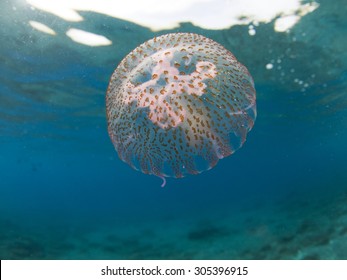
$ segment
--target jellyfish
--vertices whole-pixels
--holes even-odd
[[[136,170],[162,178],[165,186],[165,177],[181,178],[189,174],[197,174],[212,168],[222,159],[232,154],[244,144],[248,132],[252,129],[256,116],[256,94],[253,80],[246,67],[239,63],[233,54],[217,42],[198,34],[188,33],[170,33],[150,40],[140,45],[126,56],[120,63],[111,76],[106,95],[106,107],[109,136],[120,158]]]

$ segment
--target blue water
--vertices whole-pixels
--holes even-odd
[[[343,8],[344,2],[322,0],[318,9],[305,17],[287,33],[274,32],[274,22],[260,23],[255,36],[248,35],[248,26],[237,26],[222,30],[205,30],[188,23],[181,24],[180,28],[156,33],[133,23],[89,12],[82,13],[85,20],[77,23],[67,22],[57,17],[21,3],[14,12],[10,1],[1,1],[0,88],[0,259],[347,259],[347,70],[346,31],[347,22]],[[233,52],[240,62],[247,66],[254,79],[257,92],[257,120],[243,147],[230,157],[222,160],[210,171],[180,179],[169,178],[165,187],[161,188],[161,179],[135,171],[119,159],[108,136],[105,112],[105,94],[109,77],[122,58],[138,45],[157,35],[177,31],[198,33],[215,40]],[[64,34],[71,26],[104,35],[115,43],[109,46],[89,47],[72,41]],[[31,19],[50,25],[59,34],[51,36],[35,30],[27,23]],[[270,62],[275,66],[268,71],[264,66]]]

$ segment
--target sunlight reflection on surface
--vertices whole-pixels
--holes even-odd
[[[56,35],[56,32],[52,29],[46,25],[36,21],[29,21],[29,24],[35,29],[42,32],[52,35]]]
[[[96,34],[77,29],[71,28],[66,33],[67,36],[71,38],[75,42],[90,46],[104,46],[111,45],[112,41],[101,35]]]
[[[302,4],[300,0],[290,0],[286,1],[270,0],[179,0],[172,1],[152,0],[145,1],[141,0],[114,1],[106,0],[63,0],[59,1],[47,0],[26,0],[31,6],[56,15],[67,21],[82,21],[83,17],[78,13],[81,11],[90,11],[133,22],[151,29],[155,31],[177,27],[179,22],[192,22],[193,24],[206,29],[224,29],[239,24],[248,24],[251,22],[269,22],[277,17],[281,20],[279,29],[274,31],[282,32],[287,30],[297,23],[301,17],[316,9],[319,5],[313,1],[308,4]],[[294,14],[296,17],[296,21],[292,21]],[[285,23],[288,19],[290,23]]]

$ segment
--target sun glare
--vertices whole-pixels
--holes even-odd
[[[227,29],[234,25],[247,24],[255,25],[261,23],[268,23],[275,19],[274,30],[277,32],[283,32],[288,31],[298,23],[302,17],[318,8],[319,4],[313,2],[306,4],[302,4],[300,0],[289,0],[285,1],[271,0],[176,0],[169,1],[155,0],[129,0],[125,1],[111,0],[62,0],[58,1],[52,0],[26,0],[28,4],[35,8],[55,15],[67,21],[74,22],[83,21],[84,19],[80,12],[93,12],[132,22],[143,26],[155,31],[174,28],[178,26],[180,22],[190,22],[195,25],[207,29]],[[79,43],[92,46],[103,45],[108,45],[113,43],[105,37],[84,31],[78,31],[71,29],[66,34],[73,40]],[[46,26],[37,22],[29,23],[36,29],[49,34],[56,34],[53,30]],[[256,31],[254,27],[249,33],[250,37],[256,35]]]
[[[77,29],[71,28],[66,33],[67,36],[71,38],[75,42],[90,46],[104,46],[111,45],[112,41],[101,35],[96,34],[81,30]]]
[[[33,21],[29,21],[29,24],[35,29],[42,32],[52,35],[56,35],[56,32],[52,29],[46,25],[39,22]]]

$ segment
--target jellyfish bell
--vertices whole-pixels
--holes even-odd
[[[106,96],[106,106],[109,135],[120,158],[134,168],[148,174],[152,174],[162,178],[165,186],[165,177],[183,177],[189,174],[197,174],[214,167],[219,160],[230,155],[242,146],[246,139],[247,133],[252,129],[256,116],[256,95],[253,80],[246,67],[239,63],[233,54],[218,43],[203,36],[191,33],[173,33],[154,38],[140,45],[126,56],[117,67],[111,77]]]

